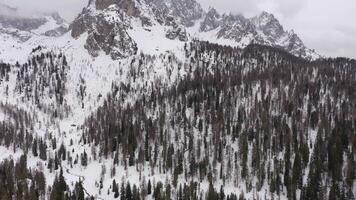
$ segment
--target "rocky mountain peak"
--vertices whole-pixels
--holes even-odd
[[[217,37],[220,38],[232,40],[240,43],[241,42],[246,38],[252,38],[257,39],[256,34],[257,36],[257,33],[254,26],[248,19],[241,15],[237,15],[229,14],[228,15],[224,14],[222,17],[220,24],[220,29],[217,34]]]
[[[173,16],[178,22],[179,23],[187,27],[190,27],[194,25],[196,20],[201,19],[203,15],[204,12],[201,6],[197,1],[193,0],[146,0],[150,5],[154,7],[154,9],[161,13],[165,15]]]
[[[205,18],[203,20],[200,25],[200,31],[205,32],[210,31],[215,29],[220,25],[220,21],[219,21],[221,17],[220,15],[215,8],[210,7],[207,13],[206,14]]]
[[[297,35],[293,32],[285,31],[277,18],[272,14],[264,11],[260,15],[250,18],[246,18],[242,15],[226,14],[220,15],[214,8],[210,8],[204,16],[199,29],[202,32],[207,32],[215,30],[217,39],[221,39],[230,40],[236,43],[242,48],[251,43],[254,43],[272,46],[281,48],[297,56],[300,56],[306,58],[319,57],[313,50],[308,49]]]
[[[134,0],[94,0],[96,1],[92,1],[89,3],[94,3],[97,10],[103,10],[107,8],[112,5],[116,5],[117,6],[124,11],[129,16],[133,16],[137,17],[140,15],[140,11],[139,10],[136,6],[136,4]]]
[[[112,0],[90,0],[88,7],[84,8],[82,12],[73,22],[70,27],[72,37],[76,38],[80,37],[83,33],[87,33],[88,35],[84,46],[93,57],[97,57],[102,50],[105,54],[110,55],[113,60],[127,57],[136,54],[137,49],[136,44],[128,34],[127,32],[128,24],[128,18],[131,16],[135,16],[140,12],[137,11],[133,1],[129,0],[122,0],[118,1]]]
[[[283,27],[280,23],[274,16],[273,14],[263,11],[260,15],[255,17],[251,19],[251,22],[266,35],[271,37],[274,38],[280,37],[285,31],[284,31]]]
[[[86,47],[92,56],[97,56],[99,51],[103,50],[106,54],[110,54],[112,58],[117,59],[129,56],[135,54],[137,50],[136,43],[130,36],[127,31],[132,25],[131,20],[135,19],[142,22],[142,26],[153,28],[157,25],[163,26],[165,31],[165,37],[172,40],[188,41],[191,34],[197,35],[198,34],[211,31],[215,34],[216,40],[223,39],[225,42],[229,40],[233,43],[242,48],[253,42],[259,44],[268,45],[281,48],[298,56],[309,58],[313,56],[307,52],[313,52],[307,48],[296,34],[285,31],[277,18],[272,14],[267,12],[263,12],[259,15],[251,18],[247,18],[242,15],[231,14],[220,14],[215,8],[209,8],[206,13],[196,0],[90,0],[89,5],[71,25],[72,37],[77,38],[85,32],[89,33]],[[198,27],[199,33],[192,33],[187,30],[195,25],[200,20]]]

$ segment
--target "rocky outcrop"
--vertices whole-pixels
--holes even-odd
[[[52,30],[47,31],[43,34],[46,36],[51,37],[57,37],[61,36],[67,32],[68,32],[68,28],[64,26],[61,26]]]
[[[124,20],[127,16],[126,11],[122,10],[116,3],[107,6],[109,1],[98,0],[94,2],[92,0],[89,5],[70,26],[72,37],[77,38],[84,33],[88,34],[86,41],[85,47],[91,55],[95,57],[99,55],[100,51],[102,51],[106,54],[111,56],[114,60],[128,57],[137,53],[137,49],[136,44],[128,34],[126,30],[128,28],[125,24]],[[97,7],[106,9],[101,11],[97,9]],[[98,2],[105,3],[103,4],[98,4]],[[95,7],[91,6],[95,4]]]
[[[279,22],[272,14],[266,12],[262,12],[261,15],[255,17],[250,20],[255,26],[256,28],[260,30],[267,36],[272,39],[278,38],[282,36],[285,32],[282,25]]]
[[[96,0],[95,3],[95,5],[96,9],[101,10],[103,10],[107,8],[111,5],[116,4],[117,0]]]
[[[173,28],[167,31],[166,36],[169,39],[174,40],[178,38],[180,41],[184,42],[188,41],[188,36],[186,31],[184,27],[183,26],[180,26]]]
[[[307,58],[318,57],[314,50],[308,49],[298,35],[293,32],[295,31],[285,31],[283,27],[280,23],[274,16],[274,15],[263,11],[260,15],[252,18],[250,20],[254,25],[259,32],[263,33],[264,43],[265,44],[281,48],[299,57]]]
[[[115,5],[122,9],[121,10],[125,12],[128,16],[139,17],[140,13],[140,10],[136,7],[135,2],[134,0],[96,0],[95,3],[95,5],[96,9],[101,10],[107,9],[109,6],[114,5]]]
[[[219,27],[220,25],[220,20],[221,16],[220,15],[214,8],[210,8],[208,12],[207,12],[205,17],[201,23],[200,26],[200,31],[203,32],[207,32],[215,29]]]
[[[223,15],[221,22],[220,29],[217,34],[218,39],[219,38],[228,39],[238,42],[240,42],[244,39],[249,38],[254,38],[254,39],[259,41],[260,39],[256,30],[252,23],[247,19],[241,15],[235,15],[229,14],[231,15]]]
[[[154,7],[154,12],[156,16],[159,20],[166,21],[168,16],[174,17],[177,22],[178,23],[187,27],[190,27],[194,25],[196,21],[202,18],[204,12],[201,6],[197,1],[193,0],[146,0],[150,5]]]

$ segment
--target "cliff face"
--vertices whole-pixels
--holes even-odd
[[[128,34],[126,30],[128,27],[125,23],[127,16],[136,15],[136,11],[132,4],[126,2],[130,1],[121,1],[119,2],[111,0],[98,0],[96,1],[91,1],[88,7],[83,9],[82,13],[79,15],[71,25],[71,33],[72,37],[77,38],[84,33],[88,34],[85,47],[91,55],[95,57],[98,56],[100,51],[102,51],[111,56],[114,60],[127,57],[136,54],[137,50],[136,44]]]

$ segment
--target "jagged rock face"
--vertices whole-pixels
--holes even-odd
[[[136,44],[126,32],[127,26],[131,26],[130,19],[136,18],[141,20],[143,26],[151,27],[155,24],[159,24],[167,27],[165,36],[169,39],[173,40],[188,41],[190,36],[187,33],[188,28],[192,26],[199,20],[201,20],[199,32],[207,32],[215,30],[217,39],[231,40],[240,47],[244,47],[251,43],[263,44],[281,48],[298,56],[307,57],[309,53],[314,53],[307,49],[298,36],[289,32],[285,31],[277,19],[271,14],[264,12],[260,15],[252,18],[246,18],[242,15],[224,14],[219,14],[213,7],[205,14],[199,3],[194,0],[91,0],[87,9],[87,14],[83,13],[73,24],[72,29],[72,36],[76,38],[84,32],[88,32],[88,39],[85,46],[93,56],[97,56],[101,50],[110,55],[115,59],[126,57],[136,53]],[[110,17],[116,18],[112,20],[105,18],[107,12],[115,12]],[[92,12],[94,8],[95,12]]]
[[[280,24],[279,22],[273,15],[266,12],[263,12],[260,16],[252,18],[251,21],[256,27],[258,29],[259,29],[267,36],[272,40],[282,37],[285,32],[283,28]]]
[[[256,29],[263,33],[265,38],[264,43],[265,44],[279,47],[297,56],[307,58],[313,54],[317,54],[312,50],[308,49],[299,37],[299,36],[292,31],[285,31],[282,26],[279,22],[274,16],[274,15],[266,12],[262,12],[258,17],[251,18],[251,22],[255,25]]]
[[[175,17],[176,16],[180,17],[182,24],[188,27],[192,26],[194,25],[194,21],[201,18],[202,16],[203,11],[200,5],[194,0],[171,0],[171,5],[172,13]]]
[[[91,2],[88,8],[85,8],[78,18],[71,24],[70,28],[72,37],[77,38],[87,31],[88,35],[86,42],[85,47],[91,55],[95,57],[98,56],[100,51],[102,51],[106,54],[111,56],[114,60],[127,57],[136,54],[137,50],[136,44],[128,34],[126,30],[127,28],[123,20],[127,15],[115,4],[110,5],[101,12],[90,6],[94,3],[101,8],[103,8],[107,5],[108,1],[104,1],[104,6],[95,2]],[[99,2],[103,2],[102,0],[99,0]]]
[[[261,40],[257,36],[257,32],[255,28],[251,22],[247,19],[240,15],[235,16],[233,15],[224,15],[221,21],[221,28],[217,35],[218,38],[221,38],[233,40],[237,42],[239,42],[246,37],[252,37],[256,39],[257,40]]]
[[[127,28],[131,26],[130,20],[135,18],[141,20],[143,26],[151,27],[155,24],[159,24],[167,27],[165,36],[171,40],[189,41],[188,28],[192,26],[199,20],[201,20],[199,31],[204,32],[214,31],[217,39],[231,40],[240,47],[245,47],[251,43],[263,44],[281,48],[295,55],[306,58],[311,54],[316,54],[307,48],[296,34],[285,31],[277,19],[271,14],[264,12],[260,15],[252,18],[246,18],[242,15],[224,14],[219,14],[216,10],[212,8],[205,14],[199,3],[194,0],[91,0],[88,7],[84,9],[83,13],[76,19],[71,27],[73,37],[77,39],[84,31],[88,33],[87,41],[85,46],[92,56],[97,56],[100,50],[116,59],[127,57],[136,53],[137,49],[136,44],[127,33]]]
[[[107,8],[111,5],[115,4],[118,1],[114,0],[96,0],[95,3],[95,5],[96,9],[101,10],[103,10]]]
[[[220,25],[220,21],[219,21],[221,16],[220,15],[214,8],[211,8],[207,13],[204,19],[200,25],[200,31],[205,32],[213,30],[219,27]]]
[[[132,16],[137,17],[140,15],[140,11],[139,10],[136,6],[134,1],[132,0],[96,0],[95,3],[95,5],[96,9],[101,10],[103,10],[107,8],[112,5],[116,5],[124,11],[128,16]]]
[[[179,23],[187,27],[190,27],[194,25],[196,20],[201,19],[203,15],[203,10],[201,7],[201,5],[194,0],[146,0],[146,2],[147,2],[155,7],[155,12],[159,17],[157,18],[161,18],[165,16],[173,16],[178,22]]]
[[[315,54],[315,52],[314,51],[307,48],[305,46],[301,39],[295,33],[291,32],[289,34],[288,32],[288,37],[286,45],[283,47],[282,48],[293,54],[297,56],[308,58],[308,55],[311,54]]]
[[[68,31],[68,28],[64,27],[65,26],[61,26],[52,30],[47,31],[43,34],[49,37],[58,37],[64,34]]]
[[[307,48],[299,37],[295,33],[286,31],[276,18],[271,14],[266,12],[262,12],[261,15],[248,19],[240,15],[220,15],[215,9],[211,8],[204,17],[200,27],[200,32],[206,32],[214,30],[217,30],[216,38],[221,38],[231,40],[239,43],[241,47],[244,47],[250,43],[255,43],[277,47],[281,48],[297,56],[300,56],[306,58],[310,58],[317,55],[314,51]]]
[[[184,42],[188,41],[188,36],[186,31],[184,27],[180,26],[178,27],[177,27],[167,31],[166,37],[169,39],[174,40],[178,38],[180,41]]]

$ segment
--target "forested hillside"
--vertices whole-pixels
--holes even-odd
[[[1,124],[1,144],[24,154],[19,161],[10,160],[2,162],[3,178],[6,184],[1,185],[4,196],[12,194],[18,199],[45,197],[47,193],[50,199],[76,198],[84,195],[81,177],[76,182],[66,182],[63,177],[63,171],[69,174],[71,168],[78,166],[85,168],[96,162],[102,163],[101,177],[95,183],[99,194],[106,193],[107,197],[130,199],[152,198],[159,199],[269,199],[283,197],[290,199],[354,199],[356,132],[355,106],[356,62],[345,58],[307,61],[275,48],[257,45],[251,45],[244,49],[239,49],[196,41],[185,44],[185,56],[186,62],[182,63],[170,54],[154,57],[142,54],[133,58],[127,74],[128,81],[112,83],[111,93],[106,96],[102,106],[89,116],[80,130],[80,137],[76,145],[71,138],[68,144],[58,141],[54,134],[34,137],[33,115],[15,107],[3,104],[1,109],[12,119]],[[25,101],[33,101],[42,110],[41,97],[45,90],[57,106],[48,109],[55,112],[45,112],[53,118],[61,118],[64,112],[59,109],[65,100],[65,77],[66,59],[61,55],[43,54],[21,66],[2,64],[2,84],[6,83],[6,76],[12,70],[18,71],[15,91],[24,94]],[[45,175],[27,168],[26,162],[27,156],[41,159],[48,172],[57,174],[52,187],[44,187]],[[155,73],[142,66],[149,66],[161,59],[165,64],[162,70],[167,74],[168,79],[149,79]],[[74,148],[77,145],[85,146],[83,153]],[[22,168],[23,175],[16,173],[17,168]],[[137,178],[130,183],[131,175]],[[21,184],[27,179],[31,184]],[[76,185],[72,191],[68,185]],[[48,154],[48,149],[54,153]]]

